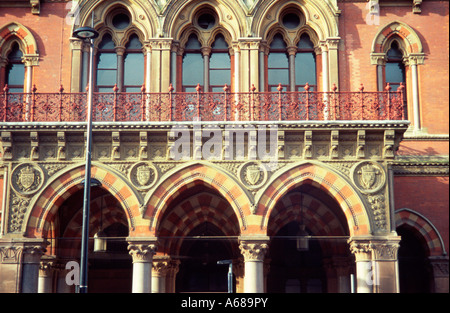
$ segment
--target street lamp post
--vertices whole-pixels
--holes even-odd
[[[85,175],[84,184],[83,213],[81,255],[80,278],[80,282],[79,293],[87,293],[88,253],[89,227],[90,192],[91,184],[91,163],[92,129],[92,113],[93,91],[94,86],[93,81],[93,64],[94,60],[93,41],[99,35],[97,31],[90,27],[81,27],[74,31],[73,36],[88,42],[90,46],[90,53],[89,70],[88,77],[89,79],[87,105],[87,133],[86,156]]]

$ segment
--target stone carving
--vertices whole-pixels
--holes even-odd
[[[264,243],[253,243],[241,242],[240,246],[239,247],[241,251],[241,252],[244,256],[245,261],[263,261],[265,255],[268,250],[268,244]]]
[[[252,189],[257,189],[261,187],[265,183],[267,179],[267,170],[263,164],[256,162],[247,162],[241,166],[239,173],[240,180],[247,188]]]
[[[138,189],[142,190],[146,190],[151,188],[156,182],[158,178],[158,171],[154,165],[150,163],[146,162],[139,162],[131,168],[130,173],[130,180]]]
[[[11,201],[10,211],[8,225],[8,232],[14,233],[15,232],[21,232],[22,226],[26,212],[31,199],[18,196],[14,193],[13,193]]]
[[[12,177],[11,182],[12,188],[17,192],[23,195],[31,195],[38,191],[41,187],[43,185],[44,177],[43,171],[35,164],[31,163],[22,163],[15,168],[12,173]]]
[[[351,174],[354,184],[358,187],[361,192],[368,194],[372,194],[378,192],[385,185],[386,177],[385,172],[381,165],[376,162],[370,161],[364,161],[355,165],[352,170],[352,174]]]
[[[368,200],[371,206],[373,213],[375,225],[376,225],[378,229],[382,230],[386,230],[386,226],[387,224],[386,220],[385,207],[385,197],[382,195],[376,195],[372,196],[368,196]]]
[[[129,253],[132,257],[134,263],[139,262],[148,262],[152,260],[153,256],[156,252],[156,248],[157,248],[155,244],[129,244],[128,248],[129,252]]]
[[[14,264],[18,263],[21,257],[23,249],[20,247],[9,246],[11,247],[0,247],[0,263],[3,264]]]

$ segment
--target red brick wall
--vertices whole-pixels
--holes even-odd
[[[422,127],[427,128],[430,134],[448,134],[449,124],[448,116],[449,112],[449,23],[448,19],[449,1],[423,1],[421,14],[412,14],[412,6],[402,7],[380,7],[380,25],[368,25],[365,18],[368,13],[366,6],[367,2],[352,3],[348,2],[338,2],[342,13],[339,19],[340,36],[342,40],[339,62],[341,90],[357,90],[362,82],[365,86],[365,90],[377,90],[377,83],[376,66],[371,64],[370,55],[373,41],[379,30],[389,23],[397,20],[406,23],[415,30],[421,40],[425,56],[425,64],[419,66],[419,86],[421,109]],[[407,96],[411,99],[411,87]]]
[[[445,245],[445,248],[448,252],[449,236],[449,209],[448,205],[449,201],[449,177],[394,177],[395,209],[408,208],[420,213],[430,220],[437,229],[442,237]]]

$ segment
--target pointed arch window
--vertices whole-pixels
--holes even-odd
[[[223,35],[219,34],[216,38],[212,46],[211,53],[209,68],[210,87],[209,91],[214,92],[223,92],[223,88],[226,83],[229,87],[231,84],[231,61],[228,49],[228,44],[227,44]]]
[[[192,34],[189,38],[186,44],[185,49],[185,53],[183,57],[182,83],[184,92],[196,92],[195,88],[199,83],[202,89],[204,85],[203,72],[203,59],[201,51],[201,45],[196,35]]]
[[[392,91],[396,91],[401,83],[406,87],[405,66],[403,60],[403,54],[399,47],[398,43],[395,41],[393,41],[390,48],[387,52],[387,61],[385,67],[385,83],[389,83],[392,88]]]
[[[17,43],[12,44],[12,48],[7,57],[6,76],[5,82],[8,86],[10,93],[20,93],[24,92],[25,65],[22,60],[23,54],[19,47]]]
[[[310,91],[317,91],[316,68],[316,57],[314,49],[314,45],[310,38],[307,34],[303,34],[301,37],[297,47],[298,49],[295,58],[295,91],[304,91],[304,86],[308,83],[310,87]]]
[[[269,91],[277,91],[278,84],[281,84],[284,88],[284,90],[287,90],[289,86],[289,61],[287,53],[287,46],[281,34],[276,34],[273,39],[270,45],[270,50],[268,58],[268,85]]]
[[[144,81],[144,76],[145,60],[142,48],[143,48],[138,36],[134,34],[130,36],[128,42],[125,47],[120,47],[116,46],[110,34],[105,34],[102,39],[98,47],[96,70],[96,86],[98,92],[111,92],[116,84],[120,92],[140,92]]]
[[[137,35],[132,35],[126,47],[126,51],[124,59],[123,91],[127,92],[131,92],[133,93],[141,91],[141,87],[144,82],[144,63],[145,63],[143,51],[142,52],[143,47]]]
[[[316,67],[316,58],[314,50],[314,45],[307,34],[303,34],[300,39],[297,47],[288,47],[282,35],[278,33],[273,38],[270,47],[268,58],[267,74],[268,78],[268,91],[272,92],[276,91],[280,83],[285,91],[304,91],[304,87],[308,82],[311,91],[317,90]]]
[[[96,84],[98,92],[111,92],[114,86],[118,82],[117,78],[118,68],[117,56],[115,50],[115,45],[110,34],[106,34],[102,39],[98,47],[99,48],[97,58]]]

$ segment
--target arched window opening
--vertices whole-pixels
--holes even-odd
[[[268,58],[268,87],[269,91],[275,92],[280,83],[284,88],[284,90],[287,90],[289,85],[289,61],[287,53],[287,46],[281,34],[276,34],[273,39],[270,45],[270,50]]]
[[[223,35],[218,35],[215,40],[212,46],[212,53],[210,59],[209,69],[210,73],[210,92],[223,92],[223,88],[226,83],[229,87],[231,84],[231,61],[228,49],[228,44],[227,44]]]
[[[301,37],[297,47],[298,47],[297,53],[295,57],[295,91],[304,91],[304,86],[308,83],[310,87],[309,91],[314,91],[317,89],[316,70],[316,58],[314,50],[314,45],[310,38],[307,34],[303,34]]]
[[[142,45],[137,35],[132,35],[126,47],[126,53],[124,59],[124,75],[123,79],[124,83],[123,92],[140,92],[142,86],[144,82],[144,55],[142,51]]]
[[[183,75],[182,78],[182,86],[184,92],[196,92],[195,88],[199,83],[202,88],[204,84],[203,73],[203,58],[200,50],[202,46],[198,40],[196,35],[192,34],[189,38],[186,44],[184,52],[182,70]]]
[[[399,47],[398,42],[394,41],[391,46],[387,53],[387,62],[385,68],[385,83],[389,83],[392,88],[392,91],[396,91],[401,84],[406,85],[405,71],[405,67],[403,61],[403,54]]]
[[[103,38],[98,48],[99,48],[97,58],[97,68],[96,77],[97,81],[96,83],[98,92],[111,92],[115,84],[117,84],[117,75],[118,67],[117,56],[115,50],[115,45],[111,37],[111,35],[107,34]]]
[[[22,61],[23,54],[20,49],[18,44],[14,43],[10,52],[7,57],[8,63],[6,69],[6,77],[5,81],[8,86],[10,93],[20,93],[24,92],[24,87],[25,67]]]

